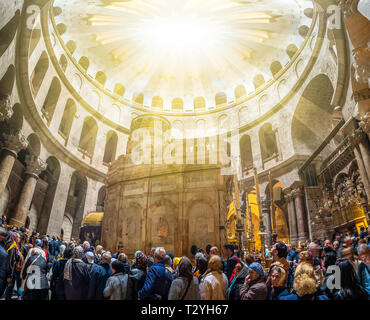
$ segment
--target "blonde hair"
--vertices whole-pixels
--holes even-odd
[[[312,294],[316,292],[316,280],[313,266],[310,264],[306,262],[301,262],[297,267],[294,276],[294,280],[293,287],[296,291],[298,296],[303,296],[308,294]]]
[[[214,255],[210,257],[208,264],[208,268],[205,273],[203,277],[204,277],[209,273],[213,272],[214,271],[221,273],[222,273],[222,263],[221,259],[218,255]]]

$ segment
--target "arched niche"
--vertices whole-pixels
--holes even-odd
[[[79,62],[79,64],[85,71],[86,72],[89,67],[90,63],[89,59],[85,56],[82,56],[79,60],[78,64]]]
[[[77,47],[75,42],[73,40],[69,40],[66,44],[66,48],[67,48],[71,55],[73,55],[73,54],[75,51]]]
[[[67,26],[63,23],[59,23],[56,27],[57,30],[60,35],[62,35],[66,32],[67,28]]]
[[[204,97],[199,96],[194,99],[194,112],[200,112],[205,110],[206,106],[206,102],[204,98]]]
[[[108,165],[109,164],[113,161],[115,160],[116,156],[117,145],[118,141],[118,137],[117,133],[112,130],[111,130],[107,133],[106,138],[106,142],[104,154],[103,159],[103,163]]]
[[[49,67],[49,59],[47,54],[46,51],[43,51],[32,73],[30,77],[30,81],[32,85],[32,90],[35,97],[38,93],[45,76],[47,71]]]
[[[151,106],[154,108],[158,109],[163,110],[163,99],[159,96],[155,96],[152,98],[152,102]]]
[[[275,61],[271,63],[270,70],[273,76],[275,77],[278,72],[279,74],[279,71],[283,68],[280,62],[279,61]]]
[[[69,137],[74,118],[76,113],[77,107],[75,101],[71,99],[68,99],[66,103],[61,122],[58,130],[59,132],[66,140],[67,141]]]
[[[325,74],[319,74],[311,80],[305,89],[299,101],[294,113],[291,130],[293,145],[296,154],[300,154],[311,155],[327,136],[331,132],[332,126],[332,121],[331,117],[332,113],[331,102],[334,91],[334,89],[330,80]]]
[[[42,108],[42,112],[46,119],[48,124],[49,125],[53,117],[57,103],[59,99],[61,91],[61,85],[59,79],[55,76],[52,81],[46,97]]]
[[[182,112],[184,108],[184,103],[182,99],[180,98],[174,98],[172,101],[172,111],[175,112]]]
[[[59,62],[60,65],[63,71],[65,72],[67,67],[68,63],[67,59],[63,53],[60,57]]]
[[[246,89],[244,85],[240,85],[236,87],[234,91],[235,97],[235,99],[239,99],[245,97],[247,94]]]
[[[104,72],[100,71],[99,71],[96,73],[95,80],[103,86],[104,86],[107,80],[107,77]]]
[[[220,92],[216,94],[215,98],[215,102],[216,106],[223,105],[221,104],[226,104],[227,102],[227,97],[225,93],[224,92]]]
[[[263,161],[267,161],[273,157],[278,155],[278,146],[277,144],[275,131],[272,129],[272,125],[270,123],[266,123],[260,128],[259,132],[259,136],[261,152],[262,159]]]
[[[264,76],[262,74],[258,74],[254,77],[253,82],[253,84],[256,90],[262,86],[264,85],[265,81]]]
[[[96,143],[96,139],[97,135],[98,127],[96,120],[91,117],[86,117],[83,124],[79,142],[79,150],[86,154],[89,158],[93,158]]]
[[[250,136],[245,134],[241,138],[239,142],[240,151],[240,155],[242,170],[243,173],[247,171],[252,168],[253,168],[253,158],[251,141]]]
[[[123,97],[125,93],[125,89],[126,90],[124,86],[120,83],[116,83],[118,84],[115,84],[114,89],[114,93],[121,97]]]

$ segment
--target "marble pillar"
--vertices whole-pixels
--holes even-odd
[[[26,155],[26,167],[24,184],[21,193],[14,215],[10,218],[10,224],[19,227],[24,226],[29,208],[33,197],[38,177],[41,172],[45,170],[47,166],[45,162],[38,157],[33,155]]]
[[[290,236],[290,242],[293,246],[297,246],[298,242],[298,236],[297,221],[295,209],[294,197],[292,192],[290,192],[285,195],[286,203],[287,201],[288,213],[289,228]]]
[[[15,133],[13,134],[3,134],[4,140],[5,140],[3,148],[3,152],[4,154],[2,160],[0,164],[0,199],[6,187],[11,172],[18,153],[20,150],[27,148],[28,144],[27,138],[20,133]]]
[[[297,223],[298,239],[301,243],[306,241],[307,239],[307,233],[305,225],[305,211],[303,195],[303,191],[302,187],[298,187],[293,190],[294,204],[295,204]]]
[[[265,226],[266,228],[266,237],[265,239],[266,243],[265,243],[269,248],[272,244],[272,235],[271,216],[271,210],[270,206],[271,202],[269,200],[265,199],[261,201],[262,212]]]

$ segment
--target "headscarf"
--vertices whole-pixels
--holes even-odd
[[[147,266],[148,260],[147,256],[144,253],[140,252],[139,252],[136,257],[135,260],[135,266],[137,269],[146,270]]]
[[[179,257],[175,257],[173,260],[173,268],[175,271],[178,266],[181,260],[181,258]]]
[[[83,248],[80,246],[78,246],[73,249],[72,256],[66,263],[64,271],[64,279],[71,281],[72,281],[72,262],[82,262],[81,257],[82,259],[83,253]]]
[[[249,268],[245,263],[240,271],[233,279],[231,283],[226,292],[227,297],[229,297],[230,293],[234,286],[237,279],[242,279],[247,277],[249,272]]]
[[[264,270],[261,264],[256,262],[252,263],[249,267],[249,269],[251,269],[256,272],[259,276],[259,278],[265,277],[264,276]]]
[[[59,249],[59,256],[62,257],[63,257],[65,249],[66,249],[66,246],[65,245],[61,245]]]
[[[192,267],[191,261],[188,258],[184,256],[181,260],[178,266],[178,276],[180,277],[187,278],[190,282],[193,278]]]
[[[138,251],[135,252],[134,257],[135,259],[139,253],[140,253],[142,252],[138,250]]]
[[[217,255],[213,255],[210,259],[208,263],[208,268],[206,272],[204,274],[203,278],[205,278],[207,274],[208,274],[215,271],[221,274],[222,272],[222,263],[221,258]]]
[[[41,257],[43,257],[46,261],[46,257],[44,251],[42,249],[35,247],[34,248],[30,248],[30,250],[29,250],[25,260],[23,264],[21,274],[23,274],[24,270],[25,267],[29,258],[35,254],[41,255]]]
[[[279,268],[281,276],[281,277],[279,281],[279,285],[277,286],[281,287],[285,286],[285,282],[287,274],[282,264],[278,262],[272,264],[270,269],[271,271],[270,277],[272,273],[272,270],[275,268]]]
[[[21,252],[19,250],[17,243],[18,236],[16,232],[10,232],[10,234],[6,245],[6,249],[7,253],[14,248],[16,248],[16,253],[19,258],[21,257]]]

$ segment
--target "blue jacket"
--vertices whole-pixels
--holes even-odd
[[[283,299],[291,294],[289,292],[285,287],[280,287],[278,288],[274,288],[275,291],[273,293],[273,289],[270,289],[268,292],[267,300],[286,300],[288,299]]]
[[[327,296],[324,294],[317,292],[314,294],[310,294],[300,297],[296,294],[294,290],[293,289],[293,293],[286,295],[281,296],[279,300],[329,300]]]
[[[0,245],[0,297],[5,289],[7,282],[6,280],[7,276],[8,255],[8,254],[1,244]]]
[[[230,257],[226,263],[226,267],[224,271],[225,275],[226,273],[227,278],[229,281],[230,283],[230,278],[235,267],[239,260],[235,254],[231,257]]]
[[[369,296],[369,300],[370,298],[370,266],[367,266],[365,263],[361,262],[358,269],[358,280],[359,282],[367,292]]]
[[[138,292],[138,296],[140,300],[167,300],[169,291],[172,281],[172,277],[169,271],[165,268],[164,263],[158,262],[149,268],[145,282],[143,288]]]
[[[107,280],[112,274],[111,268],[109,264],[103,264],[95,267],[93,271],[91,272],[90,277],[89,289],[88,296],[88,300],[104,300],[103,292],[105,288]]]
[[[54,256],[54,257],[58,255],[59,254],[59,250],[60,246],[58,241],[56,240],[52,240],[49,244],[49,251],[50,255]]]
[[[294,262],[295,260],[298,264],[299,260],[299,253],[294,250],[290,250],[287,257],[287,260]]]

